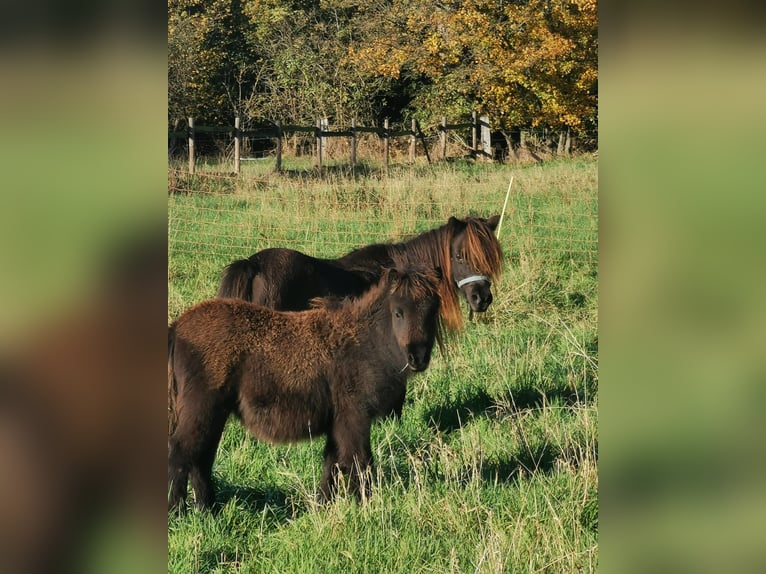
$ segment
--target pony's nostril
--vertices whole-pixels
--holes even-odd
[[[430,351],[426,348],[419,348],[408,352],[408,356],[409,365],[412,370],[418,372],[426,369],[430,362]]]

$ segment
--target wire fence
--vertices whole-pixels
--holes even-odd
[[[370,243],[402,240],[413,235],[445,224],[450,217],[487,216],[500,213],[507,186],[506,173],[497,172],[482,178],[452,170],[442,170],[427,177],[404,171],[391,177],[357,180],[340,177],[313,178],[251,177],[214,173],[191,173],[178,169],[168,169],[169,208],[169,249],[171,257],[206,259],[219,266],[268,247],[289,247],[317,257],[337,257],[353,249]],[[579,180],[572,176],[557,186],[542,182],[547,177],[542,171],[526,173],[515,181],[505,214],[500,240],[507,255],[511,260],[533,259],[594,266],[598,255],[597,200],[594,170],[583,170]]]

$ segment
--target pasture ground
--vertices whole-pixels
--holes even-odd
[[[504,275],[493,287],[495,300],[488,313],[476,317],[448,346],[448,357],[436,352],[429,370],[412,378],[401,421],[384,420],[373,425],[372,442],[376,466],[373,496],[362,506],[346,495],[326,507],[315,504],[322,461],[323,437],[291,446],[264,445],[248,436],[236,420],[228,423],[213,471],[221,507],[215,514],[195,510],[168,519],[168,572],[357,572],[361,573],[532,572],[592,572],[598,568],[598,341],[597,160],[575,158],[528,166],[461,163],[395,168],[384,178],[370,170],[355,176],[331,170],[320,178],[297,170],[278,176],[244,165],[240,178],[169,173],[169,322],[191,304],[214,296],[223,265],[268,246],[288,246],[316,256],[334,257],[365,243],[402,238],[444,224],[449,216],[499,214],[511,175],[514,179],[500,237],[505,253]]]

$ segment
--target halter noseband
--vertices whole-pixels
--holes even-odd
[[[457,288],[461,288],[465,285],[476,282],[483,281],[490,283],[489,277],[482,275],[473,275],[456,282]]]

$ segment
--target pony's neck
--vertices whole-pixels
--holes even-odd
[[[403,259],[409,263],[426,264],[430,267],[435,268],[441,264],[443,246],[445,239],[442,235],[446,233],[446,224],[438,228],[427,231],[402,242],[370,244],[350,252],[337,260],[347,267],[369,266],[384,267],[392,265],[394,258]]]
[[[384,303],[386,299],[387,285],[375,284],[360,297],[347,299],[344,303],[344,307],[351,315],[351,320],[361,323],[365,323],[377,318],[384,308]]]
[[[384,353],[387,358],[395,356],[398,349],[398,345],[392,333],[392,325],[388,300],[388,285],[376,284],[360,298],[351,300],[346,303],[349,314],[348,319],[352,325],[357,326],[357,336],[362,344],[372,344],[376,349],[378,354]]]
[[[383,268],[391,265],[392,261],[389,251],[390,244],[371,244],[352,251],[338,259],[339,263],[348,269],[358,268],[379,270]]]
[[[445,256],[444,251],[444,246],[447,239],[443,236],[446,232],[446,225],[441,227],[427,231],[408,240],[394,246],[410,260],[410,262],[427,265],[431,268],[435,268],[442,265]]]

